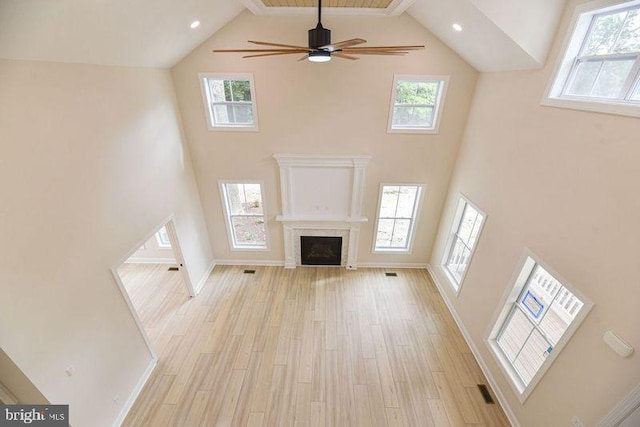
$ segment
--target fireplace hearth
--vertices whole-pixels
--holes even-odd
[[[326,236],[300,236],[301,262],[302,265],[317,265],[340,266],[342,257],[342,237]]]

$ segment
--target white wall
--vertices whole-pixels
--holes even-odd
[[[484,74],[480,77],[431,261],[433,267],[440,264],[455,208],[457,192],[462,192],[489,215],[459,297],[450,290],[440,269],[436,267],[437,277],[445,286],[445,296],[450,300],[521,425],[569,425],[572,415],[578,415],[586,425],[594,425],[640,381],[640,367],[637,353],[627,359],[620,358],[601,340],[605,331],[612,328],[634,347],[640,348],[640,323],[638,273],[638,250],[640,195],[638,191],[640,147],[638,138],[640,122],[634,118],[540,106],[540,101],[553,69],[576,2],[572,2],[566,11],[547,64],[543,70]],[[484,343],[500,300],[509,283],[525,247],[531,249],[569,282],[594,302],[595,306],[526,402],[521,404]]]
[[[150,238],[134,253],[127,259],[126,263],[176,263],[172,247],[162,247],[158,246],[157,233]]]
[[[322,24],[331,29],[334,42],[361,36],[371,45],[406,44],[427,44],[426,50],[413,52],[405,57],[364,57],[356,61],[335,59],[325,65],[297,61],[301,55],[246,59],[237,54],[213,54],[212,48],[249,48],[248,40],[261,40],[292,44],[306,44],[307,30],[316,24],[312,17],[280,17],[254,16],[246,11],[217,33],[173,68],[172,72],[196,171],[214,254],[216,260],[249,260],[253,262],[283,262],[282,226],[273,219],[281,210],[277,164],[272,154],[367,154],[373,156],[366,171],[363,213],[370,221],[362,227],[359,244],[359,263],[424,263],[428,260],[453,164],[462,134],[478,73],[407,14],[388,18],[329,16]],[[450,75],[439,135],[388,134],[386,130],[394,74]],[[427,184],[426,200],[416,230],[418,237],[411,255],[383,255],[371,253],[380,182],[414,182]],[[254,73],[260,132],[230,132],[208,131],[198,78],[199,72]],[[264,195],[270,239],[270,252],[234,252],[229,249],[217,183],[219,179],[256,179],[265,182]]]
[[[190,159],[183,141],[170,74],[167,70],[133,69],[37,62],[0,61],[0,193],[2,197],[0,212],[0,346],[51,403],[70,404],[72,426],[105,426],[113,423],[150,361],[150,355],[109,269],[173,212],[186,263],[195,284],[206,271],[212,259]],[[69,378],[63,370],[73,365],[76,374]],[[121,396],[117,404],[112,400],[115,395]]]

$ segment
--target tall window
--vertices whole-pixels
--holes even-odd
[[[155,235],[156,240],[159,248],[171,248],[171,244],[168,233],[165,226],[163,226]]]
[[[578,104],[590,103],[594,105],[593,109],[598,110],[597,105],[610,105],[609,111],[603,106],[599,111],[636,115],[640,115],[640,2],[634,1],[605,8],[581,13],[578,19],[568,48],[553,84],[548,94],[548,98],[570,102],[574,100]]]
[[[200,74],[201,84],[207,112],[207,117],[210,130],[224,129],[229,130],[257,130],[257,115],[255,102],[253,76],[249,74],[228,75],[210,74]]]
[[[475,250],[476,244],[484,223],[485,215],[468,201],[464,197],[460,196],[458,203],[450,236],[443,260],[443,265],[448,276],[455,290],[459,291],[462,282],[464,278],[471,258]]]
[[[413,241],[413,232],[425,185],[381,185],[374,251],[375,252],[409,252]]]
[[[263,206],[261,183],[241,183],[221,182],[220,184],[223,201],[223,205],[226,217],[226,225],[230,240],[231,247],[235,249],[243,249],[258,250],[267,248],[267,231],[265,223],[265,214]]]
[[[577,292],[559,279],[546,268],[528,255],[511,294],[489,338],[489,342],[492,349],[511,379],[523,402],[524,401],[589,311],[592,304]]]
[[[395,75],[394,80],[388,130],[390,132],[410,133],[414,132],[425,133],[437,133],[440,115],[445,94],[448,77],[438,76],[409,76]]]

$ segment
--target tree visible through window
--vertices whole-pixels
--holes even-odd
[[[394,250],[401,250],[408,251],[410,246],[411,238],[422,190],[422,186],[418,185],[383,185],[381,189],[380,203],[375,244],[375,251]]]
[[[230,231],[232,243],[234,248],[266,248],[266,234],[265,219],[260,184],[256,183],[224,183],[222,186],[225,205],[227,215],[228,227]]]
[[[435,130],[437,127],[437,119],[446,80],[426,77],[410,77],[396,76],[394,83],[394,90],[392,102],[392,107],[390,123],[390,130],[400,131]]]
[[[207,107],[210,128],[254,129],[256,128],[256,113],[253,84],[251,75],[227,76],[212,74],[201,75]]]

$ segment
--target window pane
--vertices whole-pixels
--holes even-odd
[[[606,98],[616,98],[620,97],[623,86],[635,61],[632,59],[622,59],[618,60],[609,60],[605,61],[594,85],[590,96]]]
[[[251,92],[250,81],[246,80],[233,80],[229,82],[230,96],[229,101],[242,102],[240,101],[251,102]]]
[[[583,55],[599,55],[613,52],[613,46],[624,22],[627,12],[621,12],[598,16],[595,21],[584,49]]]
[[[522,350],[514,362],[513,365],[516,370],[526,386],[529,383],[540,367],[551,349],[550,345],[541,333],[536,330],[533,330]]]
[[[235,123],[233,110],[232,106],[228,105],[218,105],[220,104],[212,106],[214,118],[214,124],[231,124]]]
[[[623,53],[636,52],[640,51],[640,9],[635,9],[630,11],[629,11],[624,25],[613,50],[616,53]]]
[[[171,245],[168,234],[164,225],[156,234],[156,239],[159,247],[166,248],[171,248]]]
[[[418,188],[416,187],[402,186],[399,193],[397,210],[396,217],[405,218],[411,218],[413,215],[413,210]]]
[[[262,245],[266,244],[266,235],[264,217],[249,217],[237,216],[231,218],[232,225],[235,243],[239,245]]]
[[[220,80],[208,79],[208,81],[213,102],[223,102],[227,101],[225,94],[224,80]]]
[[[573,73],[565,94],[577,96],[590,96],[594,84],[603,61],[580,61]]]
[[[433,106],[435,103],[438,91],[439,82],[427,82],[405,81],[398,81],[396,89],[396,97],[395,101],[396,105],[401,104],[425,104]]]
[[[478,213],[471,205],[467,204],[466,205],[463,216],[461,220],[460,226],[458,231],[458,235],[467,246],[472,247],[471,240],[475,241],[475,236],[476,238],[478,232],[476,228],[476,224],[478,219]],[[475,229],[476,236],[473,235]]]
[[[635,89],[630,98],[631,100],[636,101],[640,101],[640,81],[637,81],[635,87]]]
[[[468,265],[471,251],[466,247],[458,237],[454,237],[454,244],[446,264],[449,270],[455,278],[456,283],[460,283],[462,276]]]
[[[253,117],[252,104],[246,105],[232,105],[233,111],[234,123],[239,124],[253,124]]]
[[[391,247],[391,241],[394,223],[394,219],[379,219],[378,226],[378,230],[376,238],[376,247]]]
[[[244,184],[245,198],[244,197],[245,203],[243,209],[245,213],[256,214],[263,214],[263,210],[261,194],[261,189],[259,184]]]
[[[509,361],[513,361],[529,336],[534,327],[526,315],[519,308],[514,308],[512,311],[512,315],[503,328],[497,340],[497,342],[507,357]]]
[[[408,238],[410,223],[410,219],[396,219],[395,222],[395,227],[393,233],[392,239],[391,246],[395,248],[406,248],[408,245]]]
[[[393,127],[415,127],[428,128],[433,127],[433,107],[396,106],[394,108],[392,124]]]
[[[384,186],[382,196],[379,217],[396,217],[397,202],[400,190],[400,186]]]

